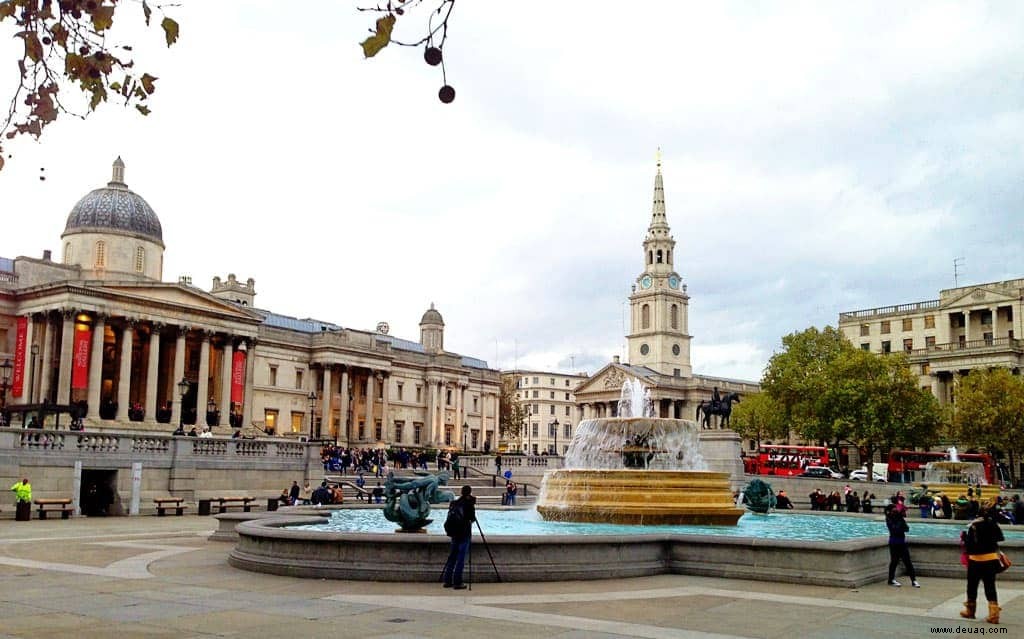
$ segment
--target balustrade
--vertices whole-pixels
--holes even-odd
[[[64,448],[64,435],[60,433],[40,431],[35,431],[31,432],[26,432],[21,434],[19,444],[21,448],[61,450]]]
[[[268,455],[268,445],[266,442],[252,441],[235,441],[235,454],[239,456],[261,457]]]
[[[77,448],[80,450],[85,450],[97,452],[118,452],[120,444],[119,437],[114,435],[94,434],[82,434],[77,436]]]

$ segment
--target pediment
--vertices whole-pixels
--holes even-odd
[[[977,286],[970,290],[955,297],[945,301],[940,305],[947,309],[952,308],[971,307],[995,304],[1001,305],[1016,302],[1017,298],[995,289],[984,286]]]
[[[135,299],[141,304],[150,303],[157,303],[186,308],[191,312],[205,312],[230,316],[243,320],[261,320],[261,316],[255,312],[217,298],[207,293],[179,284],[127,284],[107,284],[87,287],[108,295],[113,294],[127,301]]]
[[[576,389],[575,394],[578,396],[583,393],[594,392],[606,392],[613,391],[618,393],[627,380],[638,379],[638,376],[634,375],[625,367],[619,364],[611,363],[601,369]]]

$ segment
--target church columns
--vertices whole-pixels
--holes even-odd
[[[969,343],[971,340],[970,322],[971,320],[971,311],[966,309],[963,313],[964,319],[964,332],[965,342]]]
[[[201,334],[200,356],[198,377],[196,399],[196,425],[201,427],[206,425],[205,417],[207,410],[207,403],[210,398],[209,391],[209,366],[210,346],[211,332],[204,330]]]
[[[231,336],[226,336],[222,347],[220,396],[219,419],[219,427],[230,428],[231,406],[231,393],[233,361],[233,346]]]
[[[93,321],[93,331],[91,347],[87,399],[88,408],[87,417],[98,420],[101,398],[103,355],[105,340],[105,317],[101,314],[94,314]]]
[[[185,361],[186,336],[189,328],[185,326],[179,326],[176,339],[173,370],[174,374],[171,389],[173,399],[171,423],[176,427],[181,423],[183,408],[183,398],[180,393],[177,386],[184,377]]]
[[[70,401],[71,369],[72,367],[74,332],[74,323],[75,313],[74,309],[62,309],[63,320],[61,348],[59,363],[58,382],[56,404],[68,405]]]
[[[50,401],[50,393],[52,377],[52,373],[54,330],[53,325],[49,314],[44,312],[42,327],[42,356],[38,402]]]
[[[131,373],[131,366],[134,330],[134,321],[127,320],[122,330],[120,365],[118,381],[116,421],[125,422],[129,421]]]
[[[144,418],[147,423],[155,423],[156,419],[159,370],[160,342],[161,324],[152,324],[150,328],[145,400],[145,413]]]
[[[440,380],[436,378],[427,378],[428,400],[428,413],[427,417],[428,439],[428,444],[433,445],[437,445],[439,441],[437,418],[437,412],[438,392]]]
[[[321,437],[332,434],[333,411],[332,402],[332,373],[330,365],[324,365],[322,375],[322,383],[323,387],[321,395]]]

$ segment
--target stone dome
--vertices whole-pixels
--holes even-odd
[[[128,188],[124,181],[124,164],[120,157],[114,162],[112,179],[106,187],[93,190],[82,198],[74,207],[68,217],[63,237],[71,233],[82,232],[117,233],[144,237],[163,246],[161,224],[156,214],[143,198]]]
[[[435,308],[433,303],[431,303],[430,307],[422,316],[420,324],[433,324],[444,325],[443,319],[440,313]]]

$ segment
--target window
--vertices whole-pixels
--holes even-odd
[[[670,323],[672,329],[679,329],[678,315],[679,315],[678,309],[678,305],[672,304],[670,307]]]
[[[565,416],[569,417],[571,414],[571,408],[570,406],[566,406],[565,409]]]
[[[278,417],[278,411],[274,409],[265,409],[264,420],[265,418],[265,430],[269,433],[276,432]]]
[[[64,264],[70,264],[72,260],[72,245],[69,241],[65,245],[63,260]]]
[[[869,325],[867,324],[861,324],[860,327],[860,336],[868,336],[869,334]]]
[[[533,423],[535,424],[532,424],[532,437],[538,437],[539,435],[539,426],[537,423]]]
[[[677,368],[673,369],[673,376],[676,377],[680,377],[681,375],[681,369]]]
[[[358,424],[357,434],[359,440],[365,439],[365,422],[361,420]]]
[[[912,318],[906,318],[902,320],[902,331],[913,331],[913,322]]]
[[[379,420],[375,420],[375,426],[374,433],[376,441],[383,441],[382,422]]]
[[[570,387],[570,380],[568,379],[565,380],[565,385],[566,387]]]
[[[277,366],[271,365],[269,368],[269,386],[277,386]]]
[[[663,252],[660,248],[656,253],[656,259],[657,263],[662,263],[663,261]]]
[[[416,388],[416,401],[417,403],[421,403],[422,399],[422,386],[417,385]]]
[[[376,389],[377,399],[383,400],[386,387],[388,383],[388,378],[384,378],[377,384]]]
[[[983,338],[985,345],[989,346],[993,345],[993,334],[994,333],[990,332],[983,333]]]
[[[535,385],[539,383],[539,378],[537,377],[533,377],[532,382]]]
[[[641,308],[641,328],[646,329],[650,328],[650,308],[648,304],[644,304]]]
[[[890,353],[891,351],[891,342],[889,341],[883,341],[882,344],[882,352],[885,353]]]
[[[926,336],[925,339],[925,347],[928,348],[932,348],[934,347],[936,342],[934,341],[936,340],[935,336]]]
[[[97,241],[95,245],[95,268],[105,268],[106,264],[105,253],[105,241]]]
[[[395,421],[395,443],[402,443],[403,434],[404,426],[404,421]]]
[[[299,433],[303,432],[303,427],[305,420],[305,413],[302,412],[292,411],[291,416],[291,433]]]
[[[870,343],[861,343],[860,346],[861,350],[865,351],[869,351],[870,349]]]
[[[557,427],[553,424],[555,423],[550,423],[548,426],[548,437],[552,438],[556,436],[557,434]]]
[[[889,334],[891,331],[891,321],[881,321],[881,334]]]
[[[551,386],[555,385],[555,378],[550,378],[550,384]]]
[[[568,393],[565,393],[565,401],[570,401],[570,393],[566,392]]]
[[[445,433],[444,438],[446,446],[452,446],[452,426],[445,426]]]
[[[532,406],[532,413],[535,414],[539,414],[539,404],[535,403]]]
[[[563,435],[566,439],[570,439],[571,438],[572,428],[571,424],[564,424],[563,427]]]
[[[397,388],[397,398],[400,402],[403,398],[403,383],[399,382],[396,384]]]
[[[522,385],[528,385],[528,379],[525,375],[522,379]]]
[[[993,313],[990,311],[986,311],[981,314],[980,321],[981,325],[991,325],[993,322]]]
[[[913,338],[905,338],[903,342],[904,351],[908,353],[913,350]]]
[[[931,329],[935,328],[935,319],[934,315],[929,315],[924,317],[924,329]]]
[[[532,397],[535,398],[539,398],[539,391],[537,390],[533,390],[532,393]]]
[[[549,394],[549,399],[555,400],[555,395],[554,391],[550,391]]]
[[[922,364],[921,369],[921,374],[924,375],[930,374],[930,364],[926,362],[926,363]]]
[[[475,413],[478,409],[478,396],[474,396],[473,399],[473,410]],[[525,393],[524,396],[525,398]]]
[[[450,406],[451,404],[452,406],[452,392],[450,389],[446,389],[446,405]]]
[[[414,422],[413,427],[413,444],[421,444],[423,424]]]
[[[297,368],[295,379],[295,389],[303,389],[303,375],[304,371]]]
[[[554,405],[550,405],[550,409],[549,414],[554,415],[555,413],[555,407]]]
[[[649,251],[648,254],[648,258],[647,262],[648,264],[652,264],[653,262],[653,251]]]
[[[145,269],[145,251],[144,247],[140,246],[136,248],[135,259],[135,271],[138,273],[143,273]]]

